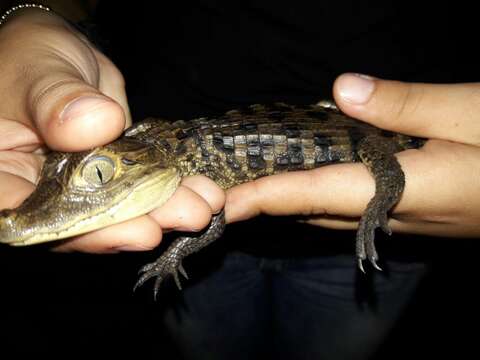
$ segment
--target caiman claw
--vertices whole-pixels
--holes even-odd
[[[213,216],[209,226],[202,234],[195,236],[184,236],[177,238],[159,258],[154,262],[148,264],[141,268],[139,272],[141,276],[134,287],[134,291],[152,277],[156,277],[154,288],[154,298],[156,299],[159,288],[164,279],[170,275],[172,275],[178,288],[182,289],[178,273],[182,274],[188,280],[187,274],[182,265],[182,260],[187,256],[198,251],[220,237],[224,231],[225,225],[225,212],[223,209],[220,213]]]
[[[181,257],[174,253],[172,254],[164,254],[154,262],[144,265],[139,271],[140,277],[136,283],[133,290],[134,291],[151,278],[156,277],[154,288],[154,299],[156,300],[160,287],[164,279],[171,275],[174,279],[177,286],[181,291],[182,288],[179,277],[179,273],[183,275],[188,280],[188,276],[182,264]]]

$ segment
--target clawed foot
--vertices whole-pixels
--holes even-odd
[[[392,231],[388,224],[387,212],[383,212],[379,214],[372,214],[372,212],[368,212],[361,219],[357,233],[356,242],[356,254],[358,262],[358,268],[365,274],[365,270],[363,266],[363,261],[368,259],[374,268],[380,271],[382,271],[381,267],[377,264],[378,258],[378,254],[376,250],[374,240],[376,228],[381,228],[386,233],[391,236]]]
[[[148,264],[141,268],[139,272],[141,275],[134,287],[134,291],[152,277],[156,277],[154,288],[154,298],[156,299],[159,288],[164,279],[171,275],[174,279],[177,286],[180,290],[182,289],[178,272],[188,279],[188,277],[182,265],[182,260],[187,256],[200,250],[214,241],[221,236],[225,227],[225,213],[223,209],[219,214],[213,216],[210,226],[204,232],[197,236],[183,236],[176,239],[160,257],[155,262]]]
[[[383,271],[381,267],[377,264],[377,260],[379,260],[372,257],[369,257],[368,259],[374,268],[379,271]],[[363,261],[367,259],[365,258],[363,258],[363,259],[357,256],[358,266],[359,269],[365,274],[366,274],[366,272],[363,266]]]
[[[140,269],[139,273],[141,275],[134,287],[134,291],[148,280],[151,278],[156,277],[154,288],[154,299],[156,300],[159,289],[164,279],[171,275],[174,279],[177,286],[180,290],[182,289],[178,272],[188,279],[188,276],[183,266],[179,256],[167,256],[164,254],[154,262],[147,264]]]

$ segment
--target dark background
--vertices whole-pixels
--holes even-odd
[[[98,18],[108,44],[105,49],[125,73],[133,115],[138,119],[148,115],[160,115],[173,118],[195,116],[222,111],[243,104],[275,100],[287,100],[291,102],[310,102],[329,95],[333,79],[343,71],[356,71],[388,78],[412,81],[445,82],[477,81],[479,76],[477,55],[478,31],[470,18],[473,10],[460,3],[424,8],[413,2],[370,2],[368,6],[347,1],[317,2],[315,9],[293,12],[281,2],[243,2],[255,7],[256,17],[248,17],[248,37],[246,41],[232,38],[238,29],[234,20],[249,14],[241,2],[232,2],[204,1],[162,2],[162,9],[153,11],[151,3],[136,1],[134,7],[121,5],[117,2],[102,2]],[[162,305],[175,300],[176,289],[169,284],[162,289],[160,302],[154,303],[149,285],[132,294],[138,268],[156,257],[156,253],[107,255],[54,254],[45,246],[16,249],[0,246],[0,345],[3,353],[85,355],[105,353],[112,357],[132,352],[144,355],[175,357],[175,352],[159,324]],[[418,238],[405,242],[406,252],[420,253],[431,269],[406,311],[375,358],[403,359],[410,357],[463,356],[477,351],[476,327],[479,322],[477,285],[478,240]],[[223,241],[242,227],[254,230],[252,223],[230,225]],[[268,29],[260,25],[268,13],[261,6],[277,12]],[[285,72],[282,65],[296,63]],[[302,53],[306,43],[313,51]],[[297,1],[299,10],[308,4]],[[257,56],[268,61],[260,62],[252,60]],[[232,72],[232,61],[239,70]]]
[[[1,294],[1,337],[2,353],[58,355],[71,355],[107,354],[112,357],[131,352],[147,356],[175,358],[175,350],[158,324],[162,306],[169,301],[175,301],[176,288],[170,283],[163,288],[157,303],[152,300],[151,282],[134,294],[131,289],[136,280],[136,271],[140,266],[154,258],[155,254],[90,255],[74,254],[56,254],[34,249],[12,249],[1,247],[0,273],[2,286]],[[374,359],[399,359],[422,357],[451,356],[457,358],[477,352],[477,328],[479,320],[478,304],[480,300],[476,287],[478,280],[478,246],[474,240],[426,240],[428,246],[436,250],[431,273],[425,279],[402,317]],[[184,266],[192,273],[192,266],[187,261]]]

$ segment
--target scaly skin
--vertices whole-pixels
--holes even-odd
[[[148,212],[166,202],[176,189],[181,178],[188,175],[203,174],[225,189],[244,182],[285,171],[306,170],[334,163],[351,162],[364,162],[375,180],[376,192],[360,221],[356,243],[356,252],[361,271],[363,260],[368,259],[376,269],[378,257],[374,243],[374,231],[379,227],[388,233],[387,213],[398,201],[404,189],[404,174],[394,155],[398,151],[423,146],[423,140],[385,131],[355,120],[339,112],[331,102],[324,102],[315,106],[293,106],[279,103],[271,106],[254,105],[242,111],[231,111],[220,117],[212,119],[201,118],[188,121],[167,122],[151,118],[145,120],[128,129],[118,140],[105,146],[81,153],[51,153],[46,160],[36,191],[17,209],[0,211],[0,242],[16,245],[26,245],[62,239],[104,227]],[[199,250],[221,236],[225,223],[223,213],[215,217],[206,233],[196,237],[178,238],[157,261],[142,268],[142,275],[136,286],[156,276],[155,295],[165,276],[172,275],[179,287],[178,271],[187,276],[181,264],[184,257]]]

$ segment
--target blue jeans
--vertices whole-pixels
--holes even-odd
[[[353,256],[344,255],[303,258],[264,258],[233,251],[227,255],[218,269],[202,279],[187,286],[175,301],[165,309],[164,324],[178,350],[185,359],[267,359],[366,359],[374,353],[403,310],[425,272],[426,266],[420,263],[388,263],[388,274],[370,271],[366,277],[358,272]]]

